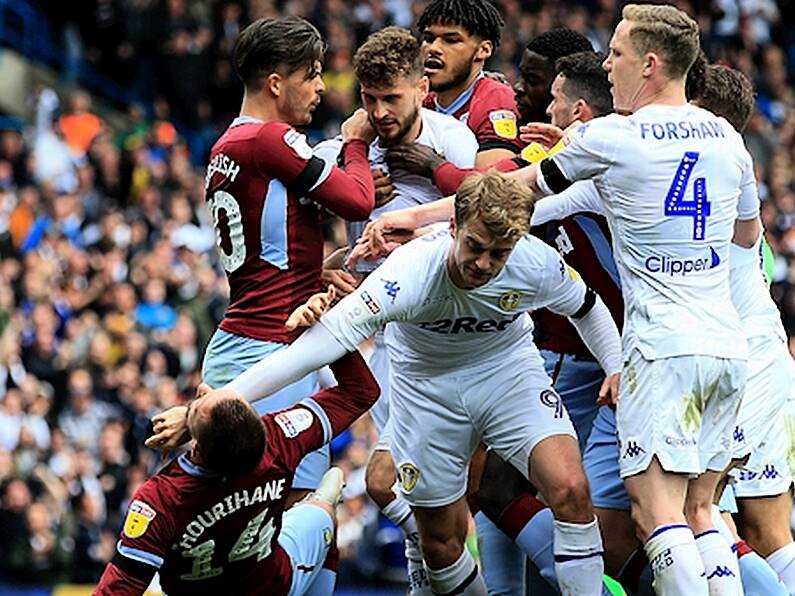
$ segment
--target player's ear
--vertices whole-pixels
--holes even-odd
[[[421,96],[421,100],[425,98],[428,94],[429,90],[429,80],[427,76],[423,75],[419,80],[418,85],[418,91]]]
[[[480,42],[480,43],[475,54],[475,61],[484,62],[492,56],[494,48],[493,43],[489,40],[484,40]]]
[[[649,77],[662,66],[659,57],[655,52],[649,52],[644,55],[643,60],[643,68],[642,75],[645,77]]]
[[[592,114],[590,109],[587,103],[581,98],[574,103],[572,110],[572,121],[577,120],[586,121],[592,119]]]
[[[281,93],[282,85],[283,80],[280,74],[274,72],[269,74],[265,81],[265,87],[270,94],[276,97],[279,97]]]

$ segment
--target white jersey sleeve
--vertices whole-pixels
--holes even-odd
[[[558,194],[541,197],[536,201],[531,219],[531,225],[536,226],[555,220],[559,220],[577,213],[586,212],[596,213],[602,215],[606,214],[603,202],[594,184],[590,181],[578,181],[564,191]]]
[[[569,317],[578,313],[585,303],[587,287],[578,272],[566,264],[558,253],[550,247],[544,247],[549,248],[545,255],[546,262],[544,270],[550,273],[544,277],[544,283],[539,289],[537,297],[538,302],[553,312]]]
[[[342,345],[351,351],[388,322],[409,320],[419,306],[423,292],[423,281],[427,278],[421,270],[421,261],[411,258],[414,252],[403,247],[399,247],[388,258],[365,279],[356,291],[343,298],[338,304],[322,317],[320,321]]]
[[[745,150],[744,161],[744,168],[740,185],[740,194],[738,204],[738,219],[743,220],[755,219],[760,214],[760,203],[758,195],[758,191],[754,172],[753,161],[749,153]]]
[[[475,160],[478,150],[478,143],[476,137],[467,126],[455,126],[446,130],[443,139],[443,155],[445,159],[460,168],[473,168],[475,164]],[[459,121],[455,120],[456,124],[461,125]]]
[[[608,116],[597,118],[582,125],[568,136],[568,146],[550,158],[568,181],[573,182],[594,177],[606,171],[615,161],[617,152],[630,125],[623,116],[613,114]],[[551,194],[551,190],[544,179],[543,168],[538,167],[538,186],[546,194]]]

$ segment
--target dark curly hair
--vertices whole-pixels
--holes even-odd
[[[576,31],[566,28],[554,28],[540,34],[535,37],[528,43],[527,48],[529,51],[543,56],[553,64],[559,59],[565,56],[580,52],[593,52],[593,48],[591,42],[582,34]]]
[[[437,24],[459,26],[466,30],[469,34],[491,42],[495,49],[499,45],[501,38],[501,32],[504,22],[497,7],[487,0],[432,0],[426,7],[418,19],[417,28],[420,33],[429,27]]]

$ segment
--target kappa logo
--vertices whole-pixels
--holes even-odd
[[[646,451],[634,441],[627,441],[627,447],[621,459],[632,458],[636,457],[639,455],[646,453]]]
[[[130,538],[137,538],[143,535],[146,531],[150,523],[156,516],[155,510],[145,502],[136,499],[130,504],[123,528],[124,534]]]
[[[387,292],[387,296],[391,298],[391,302],[394,304],[396,298],[398,293],[401,289],[397,281],[392,281],[381,278],[381,281],[384,282],[384,288]]]
[[[727,567],[718,565],[720,566],[716,566],[715,570],[707,576],[707,580],[717,577],[734,577],[735,575],[733,571]]]
[[[513,290],[502,294],[499,298],[498,304],[501,310],[506,311],[511,311],[517,307],[524,294],[518,291]]]
[[[516,116],[511,110],[497,110],[489,113],[489,119],[496,134],[503,138],[512,140],[516,138],[518,133]]]
[[[410,493],[416,486],[420,477],[420,470],[412,464],[408,463],[400,464],[399,471],[401,487],[405,492]]]

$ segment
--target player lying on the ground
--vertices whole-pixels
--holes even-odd
[[[142,595],[156,571],[166,593],[218,594],[222,593],[290,595],[307,594],[332,595],[335,577],[334,543],[335,507],[343,486],[342,472],[336,467],[327,472],[316,491],[285,513],[285,504],[296,468],[304,455],[326,443],[368,410],[378,397],[378,386],[358,352],[352,351],[330,365],[339,385],[319,392],[289,409],[259,417],[250,404],[231,389],[212,390],[184,407],[175,408],[164,414],[178,416],[182,423],[177,434],[163,432],[167,420],[155,417],[156,429],[162,433],[146,441],[149,447],[165,447],[161,439],[167,435],[175,445],[193,437],[191,452],[183,454],[142,485],[133,496],[114,558],[103,573],[96,595]],[[293,318],[305,318],[302,308]]]

